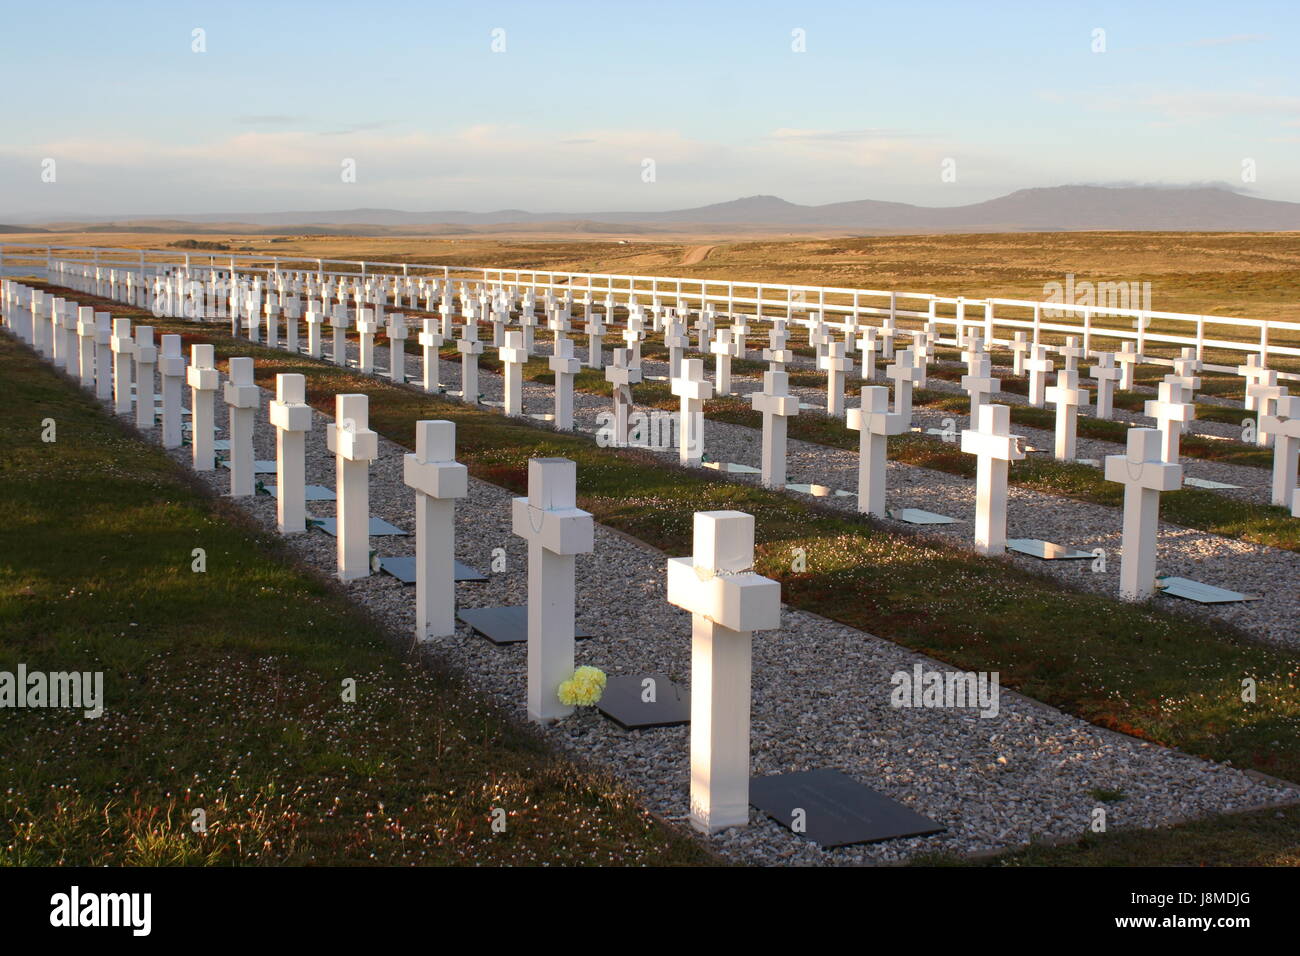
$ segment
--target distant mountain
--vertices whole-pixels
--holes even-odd
[[[507,226],[538,232],[548,224],[556,231],[622,231],[643,233],[741,227],[754,230],[800,230],[846,232],[1115,230],[1120,231],[1300,231],[1300,203],[1253,198],[1222,186],[1069,186],[1023,189],[993,200],[961,206],[927,207],[887,201],[865,200],[818,205],[800,205],[766,194],[682,210],[561,213],[532,213],[514,208],[483,213],[454,210],[414,212],[381,208],[244,214],[209,214],[148,217],[118,216],[79,220],[78,227],[96,224],[98,228],[157,229],[207,224],[222,231],[236,231],[242,224],[267,232],[295,227],[314,232],[338,231],[361,235],[368,229],[413,233],[423,228],[436,233],[475,232]],[[44,223],[70,229],[73,223]]]

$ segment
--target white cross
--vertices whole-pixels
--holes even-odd
[[[373,371],[374,363],[374,345],[375,337],[379,330],[380,324],[373,309],[360,309],[356,325],[359,338],[359,370],[365,374],[369,374]]]
[[[547,328],[553,333],[552,344],[552,356],[559,354],[560,344],[571,330],[571,324],[569,318],[562,309],[554,308],[550,313],[547,319]],[[531,288],[528,294],[532,294]]]
[[[735,343],[735,357],[743,359],[746,354],[747,337],[750,331],[748,316],[741,314],[735,316],[731,329],[733,342]]]
[[[769,339],[768,348],[763,351],[762,355],[764,360],[768,362],[770,371],[783,371],[786,364],[794,361],[794,352],[786,348],[788,337],[784,321],[778,320],[769,332]]]
[[[887,436],[902,434],[910,427],[911,413],[889,413],[889,388],[882,386],[868,386],[861,389],[861,407],[847,410],[847,425],[848,429],[859,431],[858,511],[884,518],[887,484]]]
[[[389,343],[390,373],[390,380],[398,384],[405,383],[405,342],[409,333],[404,314],[400,313],[391,313],[385,330]]]
[[[111,327],[112,320],[109,313],[97,312],[95,316],[95,369],[96,397],[105,402],[111,398],[113,385],[112,369],[113,353],[109,350],[112,336]]]
[[[305,376],[293,373],[282,373],[276,375],[276,397],[268,406],[270,424],[276,429],[277,501],[277,530],[284,535],[306,531],[305,484],[305,435],[311,429],[312,409],[306,402]]]
[[[134,340],[132,336],[131,323],[129,319],[122,318],[113,320],[113,334],[110,341],[110,347],[113,353],[114,411],[121,416],[131,412],[131,396],[132,366],[134,351]]]
[[[881,349],[882,343],[878,336],[878,330],[873,327],[866,327],[862,332],[856,343],[862,354],[862,361],[861,370],[863,380],[874,381],[878,379],[878,371],[876,365],[876,361]]]
[[[1174,371],[1172,377],[1186,389],[1188,401],[1192,399],[1193,393],[1201,388],[1202,381],[1195,373],[1201,369],[1201,362],[1195,358],[1194,348],[1184,348],[1181,357],[1173,361],[1172,366]]]
[[[905,349],[898,352],[895,363],[887,367],[886,376],[894,381],[894,412],[907,416],[910,422],[912,410],[912,388],[922,377],[921,371],[914,365],[914,352],[910,349]]]
[[[213,471],[215,467],[214,439],[215,435],[214,401],[219,385],[219,374],[215,367],[214,348],[211,344],[196,344],[191,346],[191,361],[186,373],[188,385],[191,389],[192,461],[194,470],[201,472]]]
[[[441,365],[440,350],[445,341],[438,320],[426,317],[422,322],[422,329],[418,336],[418,342],[422,349],[423,365],[423,388],[427,391],[435,391],[441,388]]]
[[[1295,492],[1297,481],[1297,458],[1300,451],[1300,396],[1284,396],[1276,400],[1274,413],[1260,414],[1258,424],[1259,431],[1275,438],[1271,495],[1271,504],[1284,507],[1290,504]]]
[[[438,310],[441,323],[441,333],[445,342],[454,339],[454,318],[455,314],[454,297],[450,292],[442,300]]]
[[[763,374],[763,391],[751,393],[749,397],[755,411],[762,413],[762,440],[761,479],[764,486],[770,488],[783,489],[786,481],[787,417],[799,414],[799,399],[789,393],[787,374],[781,371],[768,371]]]
[[[490,315],[490,321],[492,328],[492,347],[499,348],[504,344],[505,329],[510,317],[503,301],[492,301],[490,311],[487,304],[483,304],[483,314]]]
[[[1260,381],[1255,384],[1247,386],[1246,392],[1247,398],[1252,399],[1258,416],[1275,415],[1278,401],[1287,395],[1289,389],[1278,385],[1278,372],[1274,370],[1266,370]],[[1256,442],[1261,448],[1272,444],[1272,435],[1257,428],[1256,433]]]
[[[588,336],[589,343],[588,356],[588,363],[589,367],[598,369],[604,367],[603,350],[603,340],[606,330],[602,315],[597,312],[592,312],[589,319],[585,325],[585,331]]]
[[[680,398],[679,460],[683,464],[697,464],[702,460],[703,446],[704,402],[713,396],[713,385],[705,378],[703,359],[687,359],[682,362],[681,375],[671,381],[671,392]]]
[[[704,353],[709,352],[714,329],[714,317],[711,307],[706,307],[701,309],[694,326],[698,334],[698,342],[697,351]]]
[[[523,414],[523,381],[522,372],[529,356],[524,344],[522,331],[512,330],[504,335],[504,342],[498,353],[503,365],[504,395],[504,411],[507,416],[519,416]]]
[[[617,447],[625,447],[628,443],[629,418],[633,400],[631,386],[643,380],[641,370],[630,365],[631,351],[625,348],[612,350],[613,364],[605,369],[605,379],[613,386],[614,422],[613,444]]]
[[[535,335],[538,323],[535,313],[530,310],[522,310],[519,317],[519,323],[521,327],[523,342],[523,347],[527,355],[531,356],[536,350]]]
[[[808,343],[815,351],[815,360],[819,361],[823,357],[832,338],[822,321],[820,314],[814,314],[806,323],[808,331]]]
[[[690,339],[685,326],[677,316],[673,315],[667,318],[665,328],[665,345],[669,351],[670,360],[669,376],[670,380],[680,376],[680,366],[686,351],[690,346]]]
[[[243,497],[254,494],[254,451],[253,447],[254,413],[259,403],[259,393],[254,381],[254,362],[252,358],[241,357],[229,359],[229,377],[224,389],[224,400],[228,407],[228,429],[230,449],[230,496]]]
[[[571,715],[573,707],[559,703],[558,686],[574,674],[575,592],[575,555],[594,550],[594,523],[590,514],[576,507],[576,464],[565,458],[538,458],[529,460],[528,496],[512,499],[512,532],[528,541],[528,593],[527,708],[530,719],[545,723]]]
[[[333,331],[332,336],[332,350],[331,359],[334,364],[340,366],[347,366],[347,333],[351,324],[347,307],[339,303],[333,307],[330,323]]]
[[[1116,367],[1114,353],[1102,351],[1095,354],[1097,361],[1088,372],[1089,376],[1097,381],[1096,414],[1097,419],[1110,419],[1112,414],[1114,390],[1121,374],[1120,369]]]
[[[162,444],[164,448],[179,448],[183,443],[182,393],[186,378],[185,361],[182,351],[181,337],[176,334],[168,334],[161,337],[162,348],[158,364],[162,395]]]
[[[961,451],[977,456],[977,490],[975,536],[976,549],[984,554],[997,555],[1005,552],[1006,538],[1007,492],[1009,462],[1025,460],[1024,438],[1010,433],[1010,407],[997,404],[981,405],[977,430],[964,430],[961,437]]]
[[[1136,350],[1134,342],[1130,340],[1126,340],[1121,343],[1121,349],[1115,353],[1115,360],[1121,370],[1121,374],[1118,386],[1120,390],[1132,390],[1134,385],[1136,366],[1143,362],[1143,357]]]
[[[984,403],[986,397],[1000,392],[1000,379],[991,373],[991,360],[986,353],[971,353],[972,355],[979,354],[979,359],[970,359],[969,374],[961,378],[961,387],[968,392],[970,400],[970,421],[977,421],[980,409]]]
[[[751,571],[754,555],[754,518],[738,511],[696,512],[694,516],[694,556],[668,560],[667,601],[692,613],[692,637],[690,819],[695,828],[707,833],[747,824],[749,818],[751,645],[753,631],[780,627],[780,585]]]
[[[896,293],[890,293],[891,315],[882,320],[879,336],[882,343],[882,358],[887,361],[894,358],[895,342],[898,332],[894,315],[896,304]]]
[[[470,404],[478,404],[478,371],[477,356],[482,353],[485,344],[478,339],[478,326],[472,319],[462,327],[462,337],[457,343],[457,348],[461,356],[461,401]]]
[[[558,338],[555,343],[555,353],[548,360],[548,364],[555,377],[554,393],[555,399],[554,427],[558,430],[573,431],[573,400],[574,380],[581,367],[581,363],[574,355],[574,349],[572,341],[566,338]]]
[[[1029,394],[1030,404],[1036,407],[1043,407],[1045,403],[1046,375],[1054,370],[1054,364],[1048,356],[1046,347],[1041,345],[1033,345],[1032,350],[1032,357],[1024,363],[1029,375]]]
[[[368,576],[370,572],[369,537],[369,466],[378,456],[378,434],[368,428],[368,396],[364,394],[338,394],[336,398],[335,421],[326,428],[327,449],[336,457],[336,502],[337,572],[340,579],[346,581]]]
[[[1161,450],[1161,460],[1170,463],[1177,463],[1179,459],[1179,445],[1184,424],[1195,419],[1195,406],[1185,401],[1185,390],[1177,382],[1165,381],[1158,386],[1158,399],[1145,401],[1144,414],[1156,419],[1162,439]]]
[[[76,344],[76,327],[77,321],[74,303],[68,300],[59,299],[58,315],[59,319],[59,350],[57,354],[57,364],[61,366],[71,375],[77,375],[79,370],[79,356]]]
[[[1252,353],[1247,356],[1246,364],[1237,366],[1236,373],[1246,379],[1246,387],[1245,410],[1255,410],[1256,405],[1253,397],[1248,390],[1251,385],[1262,384],[1266,373],[1259,353]]]
[[[326,317],[319,301],[311,300],[305,319],[307,326],[307,353],[310,358],[322,358],[322,327]]]
[[[1025,374],[1024,362],[1032,347],[1027,338],[1026,331],[1015,331],[1010,347],[1013,352],[1013,363],[1012,368],[1014,376],[1019,377]]]
[[[1065,360],[1065,369],[1077,372],[1080,360],[1086,357],[1087,352],[1079,346],[1079,338],[1075,336],[1067,336],[1066,345],[1058,350]]]
[[[630,354],[629,366],[640,370],[641,364],[641,345],[645,337],[644,320],[635,314],[627,319],[627,326],[622,335],[623,339]]]
[[[155,423],[154,372],[157,360],[157,349],[154,343],[153,328],[149,326],[137,326],[135,330],[136,337],[133,355],[135,362],[136,400],[136,425],[142,429],[151,429]]]
[[[966,362],[968,374],[973,376],[978,374],[977,369],[981,361],[988,357],[981,338],[977,331],[966,336],[966,346],[961,355],[962,360]]]
[[[77,367],[81,385],[88,389],[93,387],[94,377],[95,320],[93,307],[79,307],[77,313],[76,333],[77,337]]]
[[[1129,430],[1126,454],[1107,456],[1105,460],[1105,479],[1125,485],[1120,583],[1120,596],[1127,600],[1142,601],[1155,592],[1156,556],[1158,529],[1159,496],[1161,492],[1177,490],[1182,482],[1182,465],[1162,460],[1160,450],[1162,442],[1161,432],[1151,429],[1134,428]]]
[[[715,389],[718,396],[731,395],[731,364],[735,349],[731,336],[731,329],[721,329],[716,332],[716,337],[711,347],[711,351],[715,356]]]
[[[266,345],[271,348],[279,348],[278,316],[280,311],[277,297],[275,293],[268,292],[264,305],[264,314],[266,325]]]
[[[415,491],[416,583],[416,613],[415,636],[418,642],[455,634],[454,554],[455,550],[455,501],[468,493],[467,467],[455,461],[455,425],[451,421],[426,421],[416,422],[416,450],[404,456],[404,483]]]
[[[1055,386],[1045,389],[1046,400],[1056,406],[1055,459],[1068,461],[1076,457],[1078,409],[1089,404],[1089,394],[1078,385],[1078,371],[1066,368],[1058,372]]]
[[[828,344],[826,353],[819,359],[819,368],[827,372],[827,415],[833,417],[843,417],[845,404],[844,393],[846,377],[853,369],[853,359],[846,356],[844,343],[840,341],[833,341]]]

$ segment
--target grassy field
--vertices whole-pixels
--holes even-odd
[[[742,238],[708,240],[707,254],[695,262],[702,240],[591,240],[578,237],[463,239],[405,237],[229,236],[176,233],[91,233],[7,235],[5,241],[159,249],[186,239],[217,242],[240,254],[337,258],[451,265],[663,275],[921,292],[952,296],[1041,299],[1045,285],[1073,273],[1078,280],[1151,282],[1153,309],[1296,321],[1295,292],[1300,286],[1300,247],[1293,233],[1121,233],[1085,232],[788,239]],[[220,260],[221,251],[192,250],[195,261]]]
[[[202,495],[162,452],[130,435],[83,395],[7,337],[0,335],[0,380],[4,380],[7,412],[0,427],[0,669],[103,671],[107,709],[97,720],[66,710],[5,710],[0,730],[0,865],[535,864],[680,864],[712,861],[696,841],[649,818],[615,782],[551,753],[534,734],[462,688],[452,675],[405,663],[393,644],[332,585],[295,567],[279,541],[252,529],[235,508]],[[206,549],[207,572],[191,571],[191,551]],[[41,421],[57,422],[57,442],[41,441]],[[342,702],[342,680],[356,680],[356,703]],[[493,808],[507,811],[505,832],[490,829]],[[190,828],[196,808],[206,812],[206,834]]]

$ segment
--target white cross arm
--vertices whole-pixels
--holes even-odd
[[[274,400],[269,403],[269,418],[271,426],[285,431],[300,432],[311,431],[312,411],[311,406],[301,403],[291,403]]]
[[[1025,460],[1024,437],[1017,435],[1001,435],[971,430],[963,430],[961,437],[961,451],[973,455],[987,455],[997,460],[1016,461]]]
[[[590,513],[576,507],[544,509],[533,507],[527,498],[512,498],[512,530],[514,534],[531,541],[536,539],[546,551],[562,555],[573,555],[592,552],[594,548],[594,522]]]
[[[378,458],[378,434],[371,429],[349,429],[335,422],[326,428],[327,447],[329,452],[350,461],[372,461]]]
[[[755,411],[782,416],[793,416],[799,413],[799,400],[797,395],[770,395],[760,392],[750,394],[750,400]]]
[[[668,602],[731,630],[745,632],[774,629],[780,626],[780,584],[751,571],[734,574],[718,574],[698,573],[691,557],[670,558],[667,565],[667,598]]]
[[[186,370],[187,383],[189,387],[202,391],[215,391],[219,385],[219,372],[214,368],[203,368],[191,364]]]
[[[225,384],[224,393],[224,398],[227,405],[236,408],[257,408],[259,403],[259,391],[256,385],[237,385],[229,381]]]
[[[910,427],[910,415],[901,413],[873,411],[857,408],[849,408],[847,412],[846,427],[851,430],[860,431],[866,429],[870,434],[897,435],[907,432]]]
[[[1134,463],[1129,461],[1125,454],[1105,456],[1105,478],[1110,481],[1126,484],[1137,484],[1142,487],[1163,492],[1178,490],[1182,483],[1183,468],[1180,464],[1149,461]]]
[[[466,465],[453,461],[442,461],[422,462],[416,453],[409,453],[404,456],[404,483],[416,491],[438,499],[462,498],[468,493],[468,471]]]

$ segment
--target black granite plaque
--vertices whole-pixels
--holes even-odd
[[[405,584],[415,584],[416,560],[415,556],[382,556],[378,558],[380,570],[393,576]],[[468,565],[455,560],[454,565],[454,581],[459,582],[481,582],[486,581],[487,577]]]
[[[527,606],[508,606],[487,608],[468,608],[460,610],[457,617],[475,631],[497,645],[504,645],[527,642]],[[575,630],[575,639],[586,639],[594,635],[578,626]]]
[[[753,806],[805,838],[824,847],[836,847],[938,833],[946,829],[926,817],[875,791],[837,770],[819,769],[750,778],[750,801]]]
[[[609,677],[601,698],[596,706],[606,716],[628,730],[688,724],[690,719],[690,692],[661,674]],[[647,689],[645,680],[653,680],[654,701],[644,700]]]

